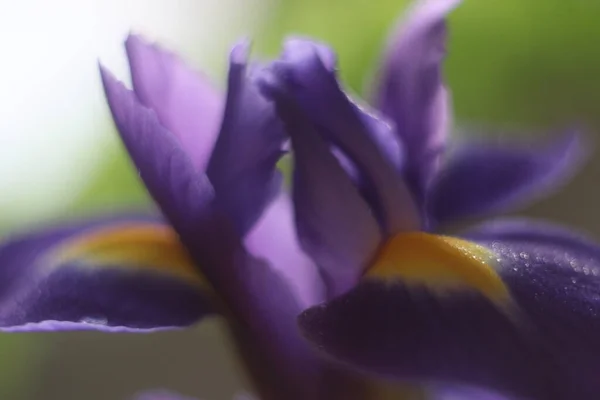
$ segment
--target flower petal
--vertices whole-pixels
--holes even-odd
[[[207,174],[216,191],[219,202],[236,224],[241,235],[245,235],[264,211],[265,206],[279,193],[282,182],[282,175],[276,165],[283,153],[284,131],[275,114],[272,103],[266,100],[258,90],[255,82],[261,70],[257,68],[247,72],[248,43],[240,43],[231,52],[227,99],[223,121],[217,141],[207,169]]]
[[[309,339],[332,356],[367,370],[397,378],[472,385],[487,388],[511,398],[552,399],[594,399],[599,392],[600,316],[600,247],[563,229],[528,226],[524,229],[506,226],[493,228],[502,233],[496,237],[489,226],[481,232],[470,232],[469,240],[422,234],[433,242],[423,242],[397,253],[378,259],[367,273],[362,283],[349,293],[321,306],[309,310],[302,315],[301,323]]]
[[[319,48],[311,42],[295,40],[286,44],[286,58],[273,64],[273,70],[314,126],[317,132],[334,145],[339,147],[358,167],[362,171],[374,194],[376,208],[381,214],[385,232],[391,234],[402,231],[418,229],[420,225],[419,217],[413,199],[395,167],[389,160],[388,153],[380,150],[381,141],[373,139],[381,136],[379,129],[390,129],[381,122],[377,123],[374,116],[362,115],[367,113],[350,101],[338,84],[334,72],[328,69],[321,59]]]
[[[146,41],[138,35],[130,35],[125,43],[130,66],[134,90],[141,104],[155,111],[161,124],[176,136],[198,170],[204,170],[216,139],[223,112],[223,96],[209,81],[206,77],[195,72],[174,54]]]
[[[573,175],[585,154],[581,137],[575,132],[571,131],[547,143],[534,143],[519,146],[494,143],[472,143],[457,150],[435,179],[428,195],[428,212],[432,223],[442,223],[465,217],[481,216],[488,213],[499,213],[541,196],[559,186]]]
[[[246,237],[244,242],[250,253],[255,257],[266,259],[273,270],[277,271],[286,282],[297,300],[301,310],[321,302],[325,300],[326,293],[324,283],[317,267],[310,257],[302,251],[298,240],[294,218],[294,211],[291,199],[287,193],[281,193],[271,204],[260,219]],[[273,235],[277,235],[277,245],[273,245]]]
[[[110,109],[122,140],[139,172],[140,176],[149,192],[179,233],[193,231],[198,226],[203,224],[207,213],[209,203],[213,201],[214,190],[205,175],[197,170],[175,136],[161,125],[155,113],[139,103],[135,94],[116,80],[112,74],[101,66],[100,71]]]
[[[323,270],[330,294],[339,294],[353,286],[364,268],[375,253],[382,238],[377,220],[373,216],[368,206],[324,140],[319,136],[311,122],[303,112],[285,92],[285,88],[277,85],[264,88],[273,96],[278,113],[291,137],[294,155],[293,196],[298,234],[302,246]]]
[[[442,73],[442,62],[445,56],[446,36],[445,16],[459,4],[461,0],[422,0],[417,2],[399,28],[392,36],[382,64],[376,84],[375,106],[395,122],[396,128],[406,147],[406,166],[405,175],[408,183],[415,194],[418,204],[422,201],[427,184],[435,172],[445,145],[446,138],[449,128],[450,111],[449,96],[443,84]]]
[[[89,329],[108,331],[144,331],[189,326],[214,310],[211,304],[211,290],[190,259],[174,231],[163,222],[155,218],[122,215],[118,217],[104,218],[61,226],[7,239],[0,247],[0,329],[4,331],[19,331]]]

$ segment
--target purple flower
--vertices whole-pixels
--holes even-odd
[[[600,247],[586,238],[550,224],[525,220],[493,220],[458,236],[447,236],[438,230],[441,224],[457,219],[502,211],[517,205],[562,182],[583,155],[581,142],[572,131],[545,143],[523,145],[468,143],[445,157],[449,103],[441,72],[446,36],[445,14],[458,4],[458,0],[426,0],[417,3],[398,35],[394,35],[379,76],[373,108],[355,103],[344,92],[336,78],[334,58],[324,47],[302,39],[287,42],[282,59],[274,63],[260,81],[264,93],[272,98],[290,136],[294,155],[293,201],[300,244],[324,271],[330,300],[303,312],[299,320],[304,333],[318,348],[339,361],[360,370],[400,380],[462,384],[488,389],[488,396],[533,399],[592,399],[600,396]],[[456,391],[444,390],[446,398],[457,398]],[[466,398],[482,398],[475,394],[463,393]]]
[[[504,211],[554,187],[571,173],[582,152],[576,134],[567,134],[550,143],[520,147],[472,142],[447,155],[445,149],[451,111],[441,72],[445,43],[445,16],[459,0],[422,0],[394,34],[380,71],[372,107],[352,102],[336,81],[336,57],[326,46],[303,39],[289,39],[279,60],[265,65],[247,62],[248,44],[240,43],[231,52],[226,96],[172,54],[133,35],[126,42],[134,90],[127,89],[101,66],[101,74],[107,98],[119,133],[143,182],[159,207],[161,216],[125,214],[82,221],[8,238],[0,248],[0,330],[9,331],[92,329],[109,332],[141,332],[190,326],[210,314],[223,315],[262,400],[370,400],[370,376],[356,370],[417,382],[453,384],[437,391],[441,400],[458,396],[481,398],[479,389],[453,389],[463,384],[501,393],[538,399],[591,399],[600,391],[595,355],[600,349],[598,313],[600,249],[588,240],[557,227],[520,220],[489,223],[456,238],[433,233],[452,220]],[[284,189],[276,166],[290,139],[295,166],[291,199]],[[150,399],[174,398],[156,392]]]

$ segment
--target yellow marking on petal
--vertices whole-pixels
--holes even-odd
[[[85,265],[91,265],[114,268],[136,268],[150,270],[175,276],[194,284],[205,286],[209,285],[200,273],[174,230],[168,226],[147,222],[139,223],[122,224],[93,230],[63,244],[51,255],[51,265],[56,266],[66,263],[76,261]]]
[[[496,256],[488,249],[482,246],[462,239],[419,232],[401,234],[394,236],[385,244],[372,265],[365,273],[365,277],[379,279],[392,282],[396,280],[409,285],[421,285],[438,294],[444,294],[449,291],[466,289],[478,292],[499,305],[505,305],[511,302],[511,297],[508,289],[501,278],[493,267]]]

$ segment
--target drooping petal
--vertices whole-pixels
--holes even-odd
[[[245,235],[264,211],[265,206],[279,193],[283,177],[275,166],[283,153],[284,133],[280,122],[275,115],[272,103],[266,100],[259,91],[255,82],[262,69],[247,67],[248,43],[240,43],[231,52],[227,99],[222,126],[207,169],[207,174],[217,193],[218,200],[235,223],[241,235]]]
[[[383,142],[372,138],[383,136],[377,130],[390,128],[373,116],[368,115],[349,99],[339,86],[334,73],[325,66],[320,55],[321,50],[309,41],[296,40],[286,44],[285,58],[273,64],[273,71],[287,87],[290,95],[310,120],[319,135],[339,147],[362,172],[374,195],[376,209],[380,213],[385,232],[391,234],[402,231],[418,229],[420,225],[419,217],[412,197],[396,169],[380,146]]]
[[[488,227],[468,234],[467,239],[450,238],[425,234],[394,238],[356,288],[347,294],[303,314],[301,323],[308,337],[321,349],[340,360],[370,371],[397,378],[470,385],[486,388],[513,399],[594,399],[600,392],[600,363],[597,356],[600,352],[600,247],[564,229],[533,225],[518,226],[512,223]]]
[[[79,222],[5,239],[0,248],[0,331],[22,331],[88,329],[119,332],[140,331],[189,326],[214,311],[209,286],[193,264],[175,232],[165,223],[155,218],[122,215],[122,216]]]
[[[574,174],[583,159],[585,154],[581,138],[576,132],[568,132],[547,143],[539,143],[535,142],[521,146],[490,142],[472,143],[459,148],[435,178],[428,196],[428,213],[432,223],[442,223],[466,217],[481,216],[485,214],[502,212],[542,196],[547,192],[558,187]]]
[[[289,95],[284,87],[275,83],[264,89],[273,95],[278,113],[291,137],[294,155],[293,196],[297,228],[300,241],[306,251],[324,271],[326,282],[332,295],[341,293],[353,286],[370,259],[374,256],[382,237],[378,223],[365,201],[360,195],[347,174],[332,153],[326,142],[320,137],[312,123]]]
[[[223,112],[224,96],[212,84],[209,79],[193,70],[174,54],[154,44],[149,43],[139,36],[130,34],[125,44],[130,66],[134,90],[141,104],[155,111],[161,124],[178,138],[182,147],[189,156],[197,170],[204,170],[216,139]]]
[[[162,126],[154,112],[140,104],[135,94],[115,79],[109,71],[100,66],[101,75],[108,103],[122,140],[139,172],[140,176],[151,195],[180,234],[184,231],[191,231],[205,222],[208,206],[212,200],[214,190],[205,175],[194,167],[188,154],[182,149],[182,145],[173,134]]]
[[[405,174],[408,183],[415,194],[418,204],[422,201],[427,184],[435,172],[444,148],[450,121],[450,113],[449,95],[444,87],[442,75],[442,64],[446,51],[446,15],[459,4],[461,0],[422,0],[417,2],[393,34],[384,57],[375,87],[375,106],[395,122],[398,133],[403,140],[407,155]]]

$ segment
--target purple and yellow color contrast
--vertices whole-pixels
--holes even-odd
[[[224,317],[258,393],[263,400],[378,400],[371,382],[375,377],[421,385],[431,391],[432,400],[471,399],[596,400],[600,392],[600,247],[588,238],[549,223],[517,219],[491,220],[458,235],[449,235],[443,228],[457,220],[496,214],[521,205],[561,185],[584,157],[581,140],[572,130],[543,142],[460,142],[451,138],[451,106],[442,71],[447,44],[447,15],[460,0],[418,0],[391,36],[369,102],[351,98],[338,80],[336,55],[324,44],[297,38],[288,39],[278,60],[259,64],[248,60],[249,45],[243,41],[231,50],[226,94],[171,53],[132,34],[126,42],[134,89],[125,88],[105,67],[100,68],[105,92],[116,126],[137,171],[161,211],[155,216],[122,215],[79,222],[8,238],[0,248],[0,329],[7,331],[78,329],[137,332],[188,326],[213,313]],[[277,162],[288,151],[294,164],[291,194],[284,189]],[[175,399],[174,395],[155,393],[141,399]]]

